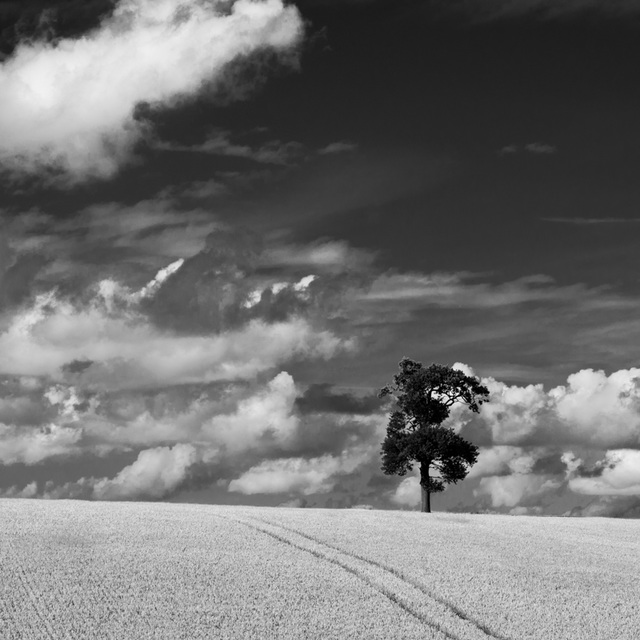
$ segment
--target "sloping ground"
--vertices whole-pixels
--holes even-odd
[[[640,631],[640,520],[538,518],[348,510],[344,511],[136,503],[103,503],[0,500],[0,637],[4,640],[111,638],[191,640],[202,638],[324,638],[491,640],[541,639],[638,640]]]

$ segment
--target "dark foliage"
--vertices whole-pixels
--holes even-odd
[[[488,401],[489,391],[477,378],[443,365],[433,364],[426,368],[418,362],[405,357],[399,364],[399,373],[394,376],[394,383],[381,389],[378,397],[395,396],[396,410],[391,413],[387,429],[387,435],[382,445],[382,469],[387,476],[395,474],[403,476],[412,469],[414,463],[420,463],[421,479],[420,483],[423,490],[423,510],[430,511],[430,493],[443,491],[446,484],[455,483],[465,478],[469,469],[477,460],[478,448],[442,424],[449,416],[451,408],[456,403],[464,404],[473,412],[478,413],[483,402]],[[437,478],[430,475],[431,468],[438,472]]]

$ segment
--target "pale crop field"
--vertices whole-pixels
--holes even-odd
[[[250,639],[361,638],[369,640],[442,639],[638,640],[640,636],[640,520],[546,518],[351,510],[286,509],[140,503],[106,503],[0,500],[0,636],[1,640],[64,639],[177,639],[226,638]]]

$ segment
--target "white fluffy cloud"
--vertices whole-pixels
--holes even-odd
[[[478,488],[474,490],[474,495],[479,496],[484,494],[490,496],[492,507],[514,507],[526,500],[538,497],[548,491],[559,488],[562,483],[556,479],[529,473],[518,473],[507,476],[491,476],[482,478]]]
[[[284,5],[282,0],[238,0],[232,3],[220,0],[120,0],[113,13],[96,30],[77,39],[65,39],[55,43],[33,42],[20,44],[14,54],[0,65],[0,162],[11,170],[35,172],[49,166],[63,171],[71,182],[94,177],[111,177],[130,156],[134,145],[145,133],[145,126],[134,118],[135,107],[143,102],[156,106],[172,106],[221,79],[227,64],[236,58],[267,47],[284,52],[296,45],[302,36],[302,21],[296,7]]]
[[[526,453],[521,447],[497,446],[490,448],[481,448],[479,454],[476,464],[471,467],[468,478],[481,477],[514,473],[525,473],[531,470],[535,463],[536,457],[529,453]]]
[[[421,503],[421,490],[419,477],[416,474],[403,479],[394,492],[390,496],[391,501],[402,506],[415,507]]]
[[[20,425],[0,423],[0,464],[22,463],[34,465],[52,457],[78,455],[88,452],[99,455],[141,447],[148,448],[170,444],[196,444],[208,452],[224,450],[226,459],[242,460],[255,455],[270,456],[275,451],[288,451],[295,443],[302,422],[294,404],[298,393],[293,379],[287,372],[281,372],[266,384],[228,386],[220,397],[208,397],[204,394],[192,399],[177,400],[181,394],[174,391],[174,404],[164,398],[162,393],[155,395],[155,410],[136,390],[123,393],[120,399],[109,398],[109,394],[89,394],[87,399],[79,397],[79,393],[73,386],[55,385],[46,390],[41,402],[49,407],[49,414],[41,412],[47,422]]]
[[[265,461],[250,469],[239,478],[231,481],[228,488],[232,492],[237,492],[249,495],[258,494],[299,493],[305,495],[330,492],[336,484],[338,474],[351,473],[362,464],[369,460],[371,453],[370,448],[366,446],[346,451],[339,457],[327,455],[309,459],[301,458],[287,458]]]
[[[600,465],[602,469],[601,475],[593,477],[572,477],[569,481],[569,488],[576,493],[591,495],[628,496],[640,496],[640,450],[609,450]],[[575,464],[569,467],[570,474],[572,469],[575,471]]]
[[[80,443],[83,433],[82,429],[71,426],[49,424],[36,427],[21,428],[10,425],[0,424],[0,463],[7,465],[18,463],[37,464],[48,458],[67,455],[81,452]]]
[[[107,500],[124,500],[142,497],[161,498],[173,492],[184,482],[189,470],[198,460],[197,450],[192,445],[184,444],[177,444],[171,448],[167,447],[160,447],[142,451],[135,462],[122,470],[112,479],[102,479],[95,483],[93,490],[93,495],[96,499]]]
[[[295,433],[299,425],[299,419],[294,412],[294,405],[297,393],[293,378],[287,372],[281,372],[267,384],[265,388],[256,394],[239,402],[236,411],[231,414],[216,414],[202,426],[202,435],[208,440],[224,446],[226,451],[233,454],[261,446],[261,439],[268,433],[278,445],[285,445]]]
[[[58,378],[63,365],[74,360],[93,361],[92,365],[83,373],[83,379],[94,386],[112,389],[251,378],[289,358],[299,356],[328,358],[342,346],[341,341],[329,332],[316,330],[303,317],[270,324],[256,320],[234,331],[204,336],[181,335],[159,330],[134,308],[108,307],[109,291],[96,297],[91,304],[79,307],[51,293],[39,296],[34,303],[9,319],[4,327],[0,324],[0,373],[34,376],[43,375]]]
[[[480,415],[472,415],[460,409],[452,412],[451,424],[459,429],[464,424],[490,433],[493,444],[515,446],[525,444],[567,445],[576,444],[587,447],[608,449],[640,446],[640,368],[618,370],[608,375],[602,370],[585,369],[569,376],[566,384],[546,391],[542,385],[510,386],[489,377],[482,379],[490,391],[490,402],[483,406]]]
[[[191,444],[177,444],[172,447],[159,447],[141,451],[136,461],[123,469],[113,478],[104,478],[84,477],[74,482],[70,482],[60,486],[55,486],[50,482],[46,483],[44,491],[38,495],[31,485],[21,492],[29,491],[30,495],[23,497],[43,497],[49,499],[79,498],[97,500],[134,500],[147,499],[155,500],[164,498],[183,488],[189,481],[193,470],[200,464],[210,462],[212,457],[208,452],[199,450]]]

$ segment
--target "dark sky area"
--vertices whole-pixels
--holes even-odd
[[[387,477],[380,472],[379,451],[388,408],[374,397],[404,356],[470,369],[490,386],[492,400],[477,417],[454,413],[450,424],[483,449],[469,479],[437,498],[435,508],[528,514],[637,515],[640,490],[640,321],[640,194],[636,178],[640,162],[640,1],[636,0],[238,0],[0,1],[0,490],[5,496],[101,499],[158,499],[303,506],[414,508],[419,501],[417,476]]]

